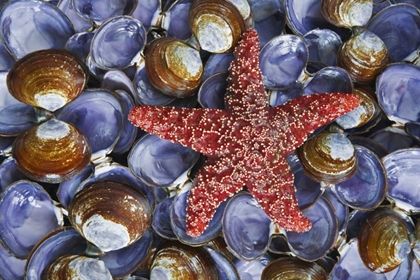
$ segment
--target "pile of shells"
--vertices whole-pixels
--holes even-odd
[[[152,0],[100,1],[72,0],[12,0],[1,2],[0,23],[0,279],[376,279],[420,279],[420,195],[420,108],[420,55],[420,5],[419,1],[319,0],[234,0]],[[302,212],[313,224],[308,233],[289,232],[273,223],[245,188],[220,205],[207,229],[198,238],[186,234],[186,206],[192,180],[203,162],[203,157],[193,150],[145,133],[131,124],[126,116],[137,105],[223,108],[228,68],[233,58],[232,52],[244,31],[251,27],[258,31],[261,46],[260,65],[270,106],[276,106],[303,95],[331,92],[355,93],[360,97],[361,105],[313,134],[299,149],[289,155],[288,161],[295,178],[296,195]]]

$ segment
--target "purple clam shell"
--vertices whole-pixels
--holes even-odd
[[[340,256],[339,260],[332,270],[331,274],[331,278],[334,280],[366,279],[373,280],[392,280],[409,279],[411,268],[411,257],[406,258],[402,264],[397,268],[387,273],[380,273],[382,274],[375,273],[370,270],[364,265],[362,260],[360,257],[358,249],[358,239],[352,239],[340,249]]]
[[[355,148],[357,159],[357,170],[354,176],[333,186],[333,190],[337,197],[346,205],[355,209],[368,210],[375,208],[381,204],[387,191],[387,183],[385,167],[383,165],[380,159],[373,152],[366,148],[361,146],[355,146]]]
[[[270,12],[274,12],[274,14],[266,15],[267,17],[257,21],[254,23],[254,27],[257,31],[259,35],[260,43],[261,47],[265,45],[270,39],[274,37],[282,34],[286,23],[285,14],[283,10],[271,10]],[[269,1],[257,1],[263,3]],[[281,0],[277,2],[281,5]],[[275,1],[270,1],[273,2]]]
[[[10,93],[7,86],[6,79],[9,71],[0,71],[0,135],[7,136],[15,136],[25,131],[30,128],[36,124],[36,116],[35,111],[33,107],[25,104],[15,99]]]
[[[136,92],[131,80],[130,79],[123,71],[119,70],[110,70],[105,73],[101,82],[101,88],[107,89],[112,91],[121,90],[122,90],[130,94],[132,98],[136,99]]]
[[[2,9],[0,13],[0,19],[1,37],[6,46],[13,55],[18,59],[33,51],[44,49],[56,49],[63,48],[66,42],[74,33],[73,27],[69,19],[65,16],[63,12],[54,6],[42,1],[36,0],[17,0],[8,2]]]
[[[87,242],[74,228],[60,228],[60,229],[46,236],[32,251],[27,263],[26,270],[26,279],[30,280],[41,279],[45,279],[45,274],[48,267],[58,258],[65,255],[80,255],[84,254],[88,246]]]
[[[168,198],[164,200],[155,207],[153,214],[152,226],[156,233],[160,236],[166,239],[173,240],[177,240],[177,237],[173,231],[171,225],[170,210],[172,206],[175,196]]]
[[[81,33],[77,33],[71,37],[70,37],[65,46],[65,50],[66,49],[71,52],[85,62],[89,54],[90,50],[91,41],[95,33],[91,32],[79,32]]]
[[[77,188],[81,182],[85,180],[92,175],[92,174],[94,170],[93,164],[88,164],[85,169],[80,172],[80,173],[72,177],[70,180],[66,181],[60,183],[57,192],[57,196],[62,206],[67,210],[71,200],[74,196]]]
[[[137,102],[144,105],[148,105],[159,106],[166,105],[175,100],[175,98],[164,94],[152,86],[147,75],[146,70],[144,63],[141,63],[138,67],[138,69],[134,77],[133,83],[136,93]]]
[[[27,179],[27,178],[17,167],[17,165],[15,161],[12,157],[7,157],[0,165],[0,193],[4,191],[6,187],[15,182],[22,179]]]
[[[297,80],[306,66],[308,58],[308,50],[301,37],[293,35],[283,35],[272,38],[261,50],[260,57],[260,67],[262,72],[264,85],[266,88],[275,89],[286,88],[293,85]]]
[[[385,44],[392,61],[397,62],[401,61],[410,54],[420,47],[420,16],[417,8],[408,4],[399,4],[395,5],[392,5],[380,11],[371,19],[367,25],[367,29],[377,35]]]
[[[333,207],[324,197],[320,197],[315,204],[303,211],[304,215],[309,218],[312,223],[312,228],[307,232],[298,233],[289,231],[286,234],[291,251],[298,257],[304,260],[310,261],[314,261],[321,258],[326,255],[336,242],[338,231],[338,224],[337,217],[335,216]]]
[[[308,32],[312,30],[317,28],[324,29],[330,29],[339,34],[340,36],[345,38],[348,37],[349,33],[346,29],[337,27],[328,22],[323,16],[321,12],[321,1],[317,0],[285,0],[286,16],[288,26],[297,34],[302,36]]]
[[[303,93],[304,95],[308,95],[316,93],[334,92],[351,93],[353,92],[353,83],[349,74],[344,69],[337,67],[326,67],[317,72],[304,86]]]
[[[388,187],[387,197],[393,200],[398,207],[407,211],[420,212],[420,187],[418,183],[420,178],[419,176],[420,172],[420,148],[412,148],[408,149],[399,150],[389,154],[382,159],[387,173]]]
[[[272,256],[268,254],[264,254],[261,258],[250,261],[247,261],[239,259],[234,260],[235,266],[239,274],[240,278],[240,279],[249,280],[260,280],[263,269],[272,261],[275,259]]]
[[[317,199],[321,196],[322,192],[321,184],[313,180],[307,176],[303,170],[302,164],[296,154],[292,152],[287,159],[294,177],[294,183],[296,190],[296,196],[298,200],[298,204],[300,209],[305,209],[314,204]]]
[[[4,137],[0,136],[0,156],[7,156],[11,154],[12,146],[13,143],[16,137]],[[0,186],[0,191],[1,189],[1,184]]]
[[[380,158],[381,158],[388,154],[388,153],[385,148],[376,142],[368,138],[357,136],[351,136],[347,137],[349,138],[353,145],[357,145],[362,146],[368,149],[372,152],[373,152]]]
[[[143,182],[149,185],[157,187],[165,187],[178,184],[178,183],[187,181],[187,175],[199,158],[199,154],[191,149],[175,143],[160,138],[150,134],[143,137],[136,142],[132,148],[128,156],[128,165],[132,173]]]
[[[93,27],[93,23],[90,21],[80,16],[76,11],[73,6],[73,0],[60,0],[57,6],[69,19],[72,23],[76,32],[76,33],[85,32],[91,30]]]
[[[187,199],[189,192],[188,191],[178,193],[174,199],[174,200],[170,209],[170,214],[171,224],[173,231],[177,237],[182,243],[194,246],[202,245],[216,238],[220,233],[222,229],[222,225],[221,221],[226,205],[226,201],[221,203],[217,209],[208,226],[205,230],[200,236],[196,237],[192,237],[186,234],[186,217]]]
[[[280,235],[274,234],[276,235],[272,235],[270,239],[270,243],[268,249],[269,252],[276,254],[289,254],[290,252],[286,237],[284,235]]]
[[[214,74],[220,72],[228,72],[228,69],[233,59],[233,53],[215,53],[210,55],[206,62],[204,66],[202,79],[203,81],[207,79]]]
[[[123,119],[122,105],[118,97],[109,91],[102,89],[92,89],[83,91],[75,100],[56,112],[56,117],[65,122],[72,124],[82,132],[87,139],[92,149],[92,161],[104,158],[106,154],[110,153],[117,142],[122,131]]]
[[[186,40],[190,38],[192,34],[192,31],[188,21],[188,15],[192,0],[181,0],[173,2],[168,9],[164,8],[165,14],[163,25],[164,28],[167,32],[169,37],[175,37],[181,40]],[[167,4],[171,2],[168,0]]]
[[[292,99],[293,99],[297,98],[303,95],[303,84],[299,82],[297,82],[290,87],[286,89],[276,90],[271,90],[269,96],[269,100],[270,106],[274,107],[277,106],[281,105]]]
[[[13,66],[15,64],[15,60],[11,54],[10,54],[2,42],[0,45],[0,69],[1,71],[6,70],[10,70]]]
[[[19,259],[14,256],[9,252],[0,244],[0,278],[3,279],[24,279],[25,266],[26,264],[26,259]]]
[[[223,217],[222,222],[224,237],[226,243],[230,251],[237,257],[246,261],[250,261],[260,257],[267,251],[270,239],[270,228],[271,220],[261,208],[255,199],[248,193],[242,192],[233,196],[227,204]]]
[[[309,54],[309,61],[316,62],[321,62],[329,66],[336,66],[336,56],[338,51],[342,44],[341,38],[333,31],[329,29],[314,29],[305,34],[303,38],[308,48]]]
[[[338,225],[339,233],[343,233],[346,229],[349,216],[349,207],[348,207],[340,201],[334,193],[331,188],[327,188],[324,192],[323,195],[331,204],[333,206],[335,215],[336,215],[338,221]]]
[[[420,121],[420,102],[418,97],[420,94],[420,67],[408,64],[402,64],[398,63],[389,65],[382,74],[377,77],[376,88],[379,104],[386,113],[389,119],[395,121],[403,123],[410,121]]]
[[[203,107],[207,108],[224,109],[225,105],[224,99],[226,91],[227,83],[227,76],[228,76],[227,72],[220,72],[211,76],[205,80],[201,85],[199,89],[198,96],[198,101]]]
[[[73,7],[77,13],[86,19],[94,21],[98,25],[102,24],[103,22],[112,17],[131,14],[134,10],[139,0],[72,0]]]
[[[140,0],[142,1],[138,1],[138,3],[135,9],[132,14],[133,17],[141,21],[146,28],[147,30],[151,26],[157,25],[156,20],[158,16],[161,11],[161,1],[159,0]]]
[[[117,250],[109,252],[99,258],[100,260],[104,261],[107,268],[111,273],[114,278],[123,277],[127,275],[136,270],[136,269],[147,256],[153,240],[152,230],[148,229],[139,240],[127,247]]]
[[[393,152],[400,149],[404,149],[408,148],[413,147],[417,144],[415,139],[406,133],[402,128],[398,127],[391,126],[379,130],[370,135],[369,134],[369,139],[374,141],[380,145],[389,153]]]
[[[214,261],[216,268],[218,272],[219,279],[239,280],[240,279],[237,271],[233,264],[225,255],[218,251],[208,246],[203,247],[210,255]]]
[[[142,23],[133,17],[125,16],[120,16],[111,19],[103,23],[97,31],[92,39],[91,46],[91,54],[93,62],[97,64],[100,68],[109,70],[112,69],[121,69],[133,65],[140,58],[140,54],[144,47],[146,42],[146,31]]]
[[[59,211],[54,205],[51,199],[44,189],[36,183],[24,180],[21,180],[14,183],[4,190],[0,199],[0,211],[3,215],[0,216],[0,238],[3,244],[18,258],[27,258],[31,249],[43,236],[59,227],[61,222],[58,218]]]
[[[116,163],[113,163],[109,165],[105,164],[101,166],[96,167],[93,175],[80,183],[76,189],[76,193],[83,189],[84,187],[95,183],[109,181],[118,182],[132,187],[143,194],[148,200],[151,206],[155,205],[155,195],[151,188],[146,185],[137,179],[130,171],[127,167],[121,165]]]

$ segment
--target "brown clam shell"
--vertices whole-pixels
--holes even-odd
[[[165,94],[179,98],[191,96],[196,92],[201,82],[201,78],[203,73],[203,68],[201,59],[197,50],[194,49],[185,43],[175,38],[164,37],[153,40],[146,49],[145,56],[145,61],[148,78],[153,86],[160,90]]]
[[[189,12],[188,18],[190,26],[202,49],[212,53],[220,53],[231,52],[237,44],[242,34],[250,23],[252,20],[250,11],[248,18],[244,19],[246,16],[245,8],[238,9],[236,6],[229,1],[217,0],[198,0],[192,2]]]
[[[108,181],[93,184],[84,188],[74,197],[69,206],[69,218],[73,226],[89,241],[95,245],[104,252],[116,250],[127,246],[140,239],[151,224],[152,208],[145,196],[130,186],[121,183]]]
[[[89,164],[91,155],[91,149],[84,135],[72,125],[56,119],[51,119],[28,130],[17,137],[13,145],[12,155],[15,160],[20,171],[33,180],[50,183],[58,183],[69,179],[83,170]]]
[[[33,52],[25,56],[15,64],[8,74],[7,79],[7,85],[10,93],[18,100],[29,105],[46,109],[50,111],[54,111],[62,107],[77,97],[82,91],[87,81],[87,74],[81,61],[69,51],[54,49],[50,49]]]
[[[331,23],[336,26],[350,28],[358,26],[365,26],[371,17],[373,12],[373,0],[321,0],[321,12],[325,19]]]
[[[193,247],[182,244],[178,242],[167,242],[157,251],[150,269],[150,279],[172,279],[195,280],[209,280],[218,279],[218,275],[215,263],[209,253],[203,247]]]
[[[321,266],[313,262],[306,262],[294,257],[282,257],[269,263],[264,269],[261,276],[261,279],[268,280],[298,279],[301,280],[327,280],[328,278],[326,273]]]
[[[297,154],[302,165],[306,175],[317,182],[323,182],[333,184],[341,182],[353,176],[357,169],[357,160],[355,150],[349,139],[344,135],[340,133],[330,133],[324,132],[308,140],[297,150]]]
[[[103,261],[101,260],[78,255],[66,255],[59,258],[53,263],[48,268],[46,276],[46,280],[78,279],[90,279],[113,280],[112,276],[110,272]]]
[[[363,225],[358,236],[359,240],[358,244],[360,256],[365,266],[375,273],[385,273],[391,271],[399,266],[408,256],[410,252],[410,244],[408,230],[404,220],[397,213],[390,209],[386,208],[378,208],[369,216]]]
[[[387,49],[383,41],[378,36],[371,32],[366,30],[360,34],[352,37],[343,44],[337,55],[337,65],[347,70],[349,74],[355,83],[364,84],[368,84],[373,82],[379,74],[383,71],[390,61]]]

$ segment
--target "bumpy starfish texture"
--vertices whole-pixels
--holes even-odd
[[[143,106],[136,107],[130,112],[129,119],[135,125],[162,138],[187,146],[205,155],[207,159],[195,178],[187,202],[187,235],[200,236],[208,225],[219,205],[226,199],[241,190],[245,186],[272,220],[287,231],[307,232],[311,227],[311,221],[303,215],[298,206],[293,183],[294,179],[286,160],[287,155],[301,145],[314,130],[351,111],[359,105],[358,97],[351,94],[316,94],[299,98],[277,107],[270,107],[263,83],[262,73],[259,67],[259,41],[257,33],[253,28],[244,33],[235,51],[235,58],[229,69],[228,85],[225,101],[226,109],[191,108],[178,108]]]

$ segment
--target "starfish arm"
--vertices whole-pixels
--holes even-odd
[[[283,155],[287,155],[294,150],[303,144],[309,135],[318,128],[351,111],[358,107],[360,102],[359,98],[355,95],[351,94],[337,93],[327,93],[325,94],[315,94],[294,99],[281,106],[270,108],[270,114],[274,115],[271,122],[272,127],[276,128],[279,133],[277,136],[282,146]]]
[[[228,158],[209,158],[200,170],[194,180],[192,188],[187,199],[187,234],[195,237],[202,234],[209,224],[217,208],[222,202],[242,189],[245,181],[245,174],[233,167],[231,160]]]
[[[229,69],[228,84],[225,100],[226,107],[233,112],[236,112],[242,115],[244,114],[255,113],[268,108],[268,101],[263,82],[262,74],[259,65],[259,51],[260,53],[258,35],[255,29],[250,29],[244,33],[242,38],[235,50],[234,54],[235,58],[232,62]]]
[[[259,176],[252,176],[247,183],[248,190],[256,199],[262,208],[273,221],[278,225],[288,231],[304,232],[309,230],[311,227],[311,222],[308,218],[304,216],[299,208],[295,194],[294,178],[285,159],[281,158],[276,163],[272,163],[267,167],[262,169]]]
[[[216,155],[225,147],[218,142],[220,138],[229,125],[229,114],[227,111],[215,109],[201,109],[181,108],[150,106],[139,106],[132,109],[129,115],[129,119],[135,126],[139,127],[147,132],[158,136],[161,138],[187,146],[205,155]]]

